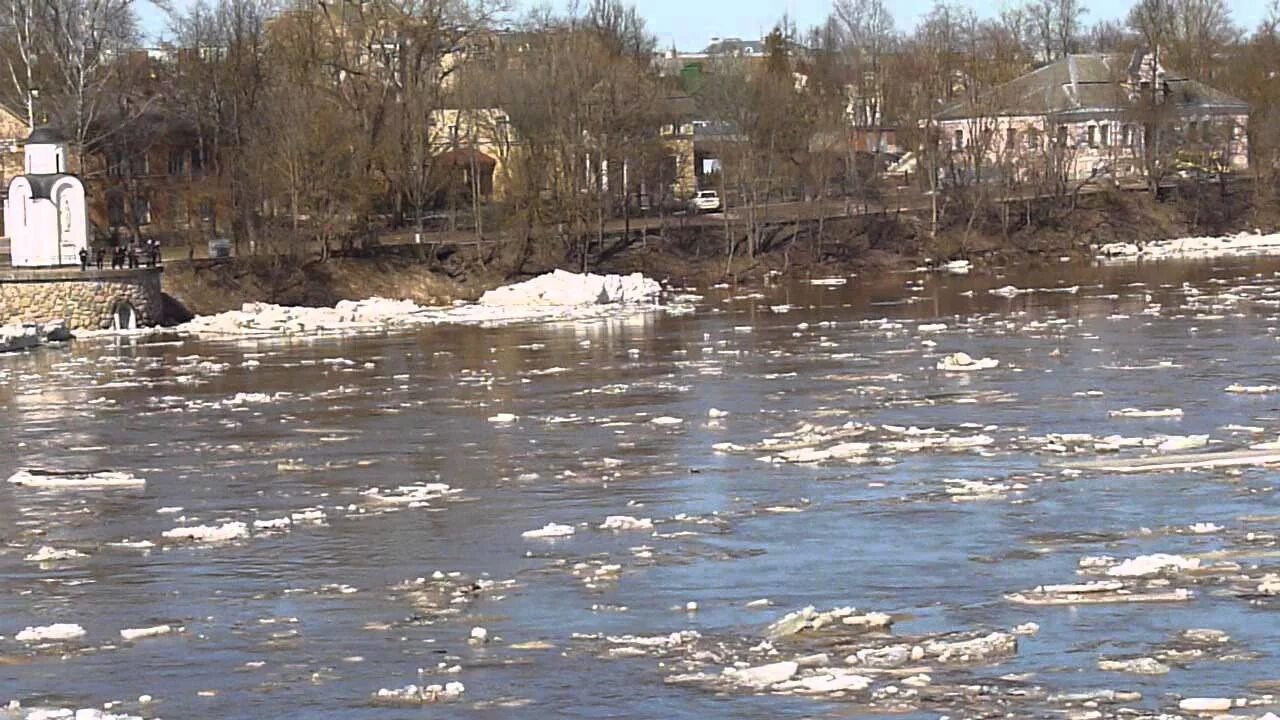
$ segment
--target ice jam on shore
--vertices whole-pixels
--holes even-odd
[[[1181,257],[1192,257],[1201,258],[1240,255],[1269,255],[1280,254],[1280,233],[1265,234],[1260,232],[1250,233],[1243,232],[1233,235],[1210,237],[1188,237],[1142,243],[1113,242],[1102,245],[1096,250],[1099,256],[1106,259],[1159,259]]]
[[[499,325],[522,322],[586,319],[657,308],[662,290],[660,284],[637,273],[622,275],[578,274],[557,270],[523,282],[495,289],[484,294],[478,303],[459,303],[449,307],[420,306],[410,301],[374,297],[357,301],[342,301],[333,307],[283,306],[265,303],[246,303],[240,310],[196,318],[178,327],[179,332],[200,336],[267,336],[321,334],[350,334],[433,324]]]

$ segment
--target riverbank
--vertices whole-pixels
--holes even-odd
[[[927,215],[903,213],[774,224],[759,234],[757,253],[746,253],[742,223],[733,226],[734,252],[730,259],[724,227],[708,225],[669,228],[663,234],[609,241],[592,249],[587,269],[602,273],[640,273],[675,285],[706,285],[721,282],[752,284],[777,275],[802,278],[906,269],[958,259],[970,260],[976,267],[1029,266],[1092,259],[1097,248],[1110,243],[1139,244],[1193,235],[1219,235],[1280,227],[1275,210],[1257,207],[1250,187],[1238,186],[1197,193],[1175,193],[1158,201],[1143,193],[1117,192],[1081,196],[1073,209],[1045,201],[1006,204],[939,229],[935,237]],[[341,301],[378,297],[406,299],[422,305],[441,305],[478,298],[485,290],[556,269],[582,270],[581,258],[560,243],[543,243],[530,249],[514,242],[462,247],[387,246],[330,258],[322,262],[310,257],[258,256],[215,261],[171,262],[166,268],[165,289],[170,298],[169,322],[236,309],[246,302],[266,302],[284,305],[331,306]]]

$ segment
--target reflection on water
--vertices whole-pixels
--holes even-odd
[[[579,650],[575,634],[663,634],[692,628],[708,636],[759,636],[762,627],[790,608],[852,606],[903,613],[913,634],[1039,623],[1013,659],[976,672],[978,679],[1025,672],[1053,691],[1117,686],[1143,692],[1138,708],[1166,708],[1166,693],[1236,697],[1280,672],[1269,650],[1280,638],[1270,605],[1207,589],[1185,604],[1025,607],[1002,597],[1044,583],[1074,582],[1080,555],[1206,554],[1232,546],[1237,533],[1270,531],[1273,477],[1269,470],[1062,476],[1040,439],[1052,432],[1143,438],[1208,434],[1211,450],[1275,439],[1279,396],[1226,394],[1226,385],[1280,384],[1274,365],[1280,262],[1236,261],[1102,268],[1054,267],[1004,277],[893,275],[839,287],[792,284],[755,293],[710,290],[693,316],[638,315],[614,320],[486,329],[445,326],[385,337],[241,343],[105,340],[0,359],[0,478],[22,467],[127,471],[147,478],[146,488],[51,492],[1,487],[0,699],[84,707],[121,699],[129,712],[166,717],[402,717],[367,700],[377,688],[460,679],[468,689],[446,712],[484,717],[785,717],[846,715],[838,702],[739,694],[721,696],[663,682],[667,672],[651,657],[599,661]],[[1099,656],[1142,655],[1191,626],[1222,629],[1257,657],[1241,662],[1191,661],[1157,677],[1098,672]],[[759,442],[805,425],[866,429],[869,457],[811,464],[763,463]],[[61,650],[34,650],[11,639],[23,626],[79,622],[88,635]],[[219,525],[245,521],[250,539],[211,546],[166,541],[161,534],[179,525]],[[989,436],[989,445],[911,448],[883,426],[944,429],[947,437]],[[997,370],[958,376],[935,371],[937,357],[957,350],[1002,361]],[[370,492],[440,482],[460,492],[420,503],[381,501]],[[947,479],[980,480],[1019,489],[958,503]],[[658,531],[609,532],[594,528],[612,514],[655,519]],[[1182,419],[1109,419],[1108,411],[1126,407],[1183,409]],[[43,546],[78,549],[89,557],[40,565],[23,559]],[[164,624],[183,628],[167,636],[124,643],[118,631]],[[532,542],[520,534],[550,523],[576,526],[572,537]],[[990,287],[1077,288],[993,296]],[[1195,522],[1215,522],[1226,530],[1198,535],[1179,531]],[[476,626],[488,629],[490,643],[467,642]]]

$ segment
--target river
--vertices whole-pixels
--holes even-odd
[[[0,717],[22,717],[34,707],[103,708],[149,718],[651,717],[656,718],[922,717],[1011,713],[1015,716],[1174,711],[1183,696],[1253,699],[1240,713],[1257,718],[1280,675],[1280,599],[1243,591],[1277,569],[1275,472],[1253,467],[1132,474],[1062,468],[1063,461],[1150,455],[1170,437],[1213,452],[1277,439],[1280,389],[1227,393],[1227,386],[1276,386],[1280,260],[1235,259],[970,275],[893,274],[836,285],[788,284],[756,291],[705,289],[694,313],[488,328],[441,326],[398,334],[292,341],[212,342],[162,336],[94,339],[0,358],[0,480],[28,467],[82,473],[115,470],[145,479],[145,486],[47,490],[0,482],[0,699],[21,702]],[[912,657],[910,673],[868,672],[871,688],[839,694],[742,687],[715,680],[734,661],[753,666],[868,639],[812,634],[759,647],[770,622],[805,606],[891,613],[892,632],[868,636],[881,645],[901,635],[908,646],[1022,628],[1015,654],[967,663]],[[1128,559],[1153,552],[1199,558],[1208,569],[1140,577],[1144,590],[1187,588],[1185,601],[1027,606],[1004,597],[1042,585],[1114,578],[1079,565],[1084,555]],[[457,682],[466,690],[422,709],[372,697],[378,689]],[[164,536],[173,527],[246,522],[247,536],[209,544]],[[49,644],[16,641],[23,627],[78,623],[84,637]],[[1169,671],[1151,675],[1099,670],[1099,659],[1154,657]],[[1001,364],[979,372],[939,372],[937,360],[957,350]],[[778,462],[777,447],[829,447],[838,439],[855,445],[807,462]],[[624,640],[696,630],[670,647]],[[550,523],[574,527],[565,538],[524,537]],[[1069,694],[1105,690],[1139,693],[1092,703]],[[43,562],[28,558],[45,546],[83,555]],[[125,641],[119,631],[163,625],[171,632]],[[1123,408],[1182,410],[1156,418],[1115,416]],[[959,700],[930,686],[996,688]],[[1225,632],[1206,644],[1178,636],[1191,627]],[[636,518],[639,529],[599,529],[609,515]],[[988,291],[1005,285],[1032,291],[1009,296]]]

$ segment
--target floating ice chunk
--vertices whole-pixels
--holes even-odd
[[[474,643],[482,644],[488,642],[488,632],[486,628],[477,626],[470,629],[469,640]]]
[[[1233,700],[1229,698],[1186,698],[1179,701],[1178,709],[1186,712],[1211,713],[1224,712],[1230,710],[1233,706]]]
[[[813,278],[808,281],[810,285],[817,286],[842,286],[848,283],[848,279],[843,277],[830,277],[828,278]]]
[[[1211,534],[1219,532],[1224,528],[1222,526],[1209,522],[1199,522],[1193,524],[1188,527],[1189,531],[1195,534]]]
[[[499,413],[488,418],[488,422],[496,424],[508,424],[516,422],[519,418],[517,415],[511,413],[507,413]]]
[[[1127,418],[1179,418],[1183,416],[1183,410],[1179,408],[1153,409],[1124,408],[1117,410],[1108,411],[1108,417]]]
[[[798,672],[799,664],[793,661],[785,661],[759,666],[740,669],[728,668],[724,669],[724,675],[736,684],[758,689],[764,689],[772,685],[788,680]]]
[[[1141,657],[1132,659],[1120,660],[1099,660],[1097,664],[1099,670],[1147,675],[1159,675],[1166,674],[1171,670],[1168,666],[1151,657]]]
[[[289,528],[292,524],[291,518],[287,517],[281,517],[272,519],[261,519],[253,521],[253,528],[261,530],[284,530]]]
[[[316,508],[311,508],[291,513],[290,518],[294,524],[301,524],[305,523],[316,524],[323,524],[326,518],[326,514],[323,510]]]
[[[1157,553],[1128,559],[1106,570],[1107,575],[1113,577],[1144,577],[1159,574],[1166,571],[1172,571],[1176,572],[1199,569],[1201,562],[1199,558],[1190,558],[1179,555]]]
[[[1280,386],[1274,385],[1243,385],[1236,383],[1226,387],[1225,391],[1230,393],[1245,394],[1269,394],[1280,393]]]
[[[1171,452],[1207,446],[1209,435],[1203,435],[1177,436],[1165,436],[1163,440],[1156,446],[1157,451],[1162,452]]]
[[[457,681],[444,684],[432,684],[421,687],[415,684],[393,689],[384,688],[380,689],[373,694],[373,702],[399,704],[424,704],[457,699],[465,692],[465,686]]]
[[[247,393],[241,392],[222,402],[226,406],[240,406],[252,404],[264,404],[272,402],[279,398],[278,394],[275,396],[265,393]]]
[[[1009,298],[1011,298],[1030,291],[1022,290],[1012,285],[1008,285],[998,288],[990,289],[988,292],[993,295]]]
[[[612,516],[607,516],[606,519],[598,528],[604,530],[624,531],[645,530],[652,530],[654,526],[651,518],[637,518],[629,516],[617,515]]]
[[[972,263],[968,260],[961,259],[951,261],[946,263],[942,266],[945,271],[951,274],[961,275],[965,275],[969,274],[972,268]]]
[[[846,442],[837,444],[824,449],[812,448],[798,448],[781,452],[772,459],[776,462],[793,463],[801,464],[823,462],[831,460],[845,460],[853,458],[861,458],[867,455],[872,451],[872,447],[869,443],[857,442]]]
[[[729,414],[727,411],[721,410],[713,407],[708,410],[708,417],[714,419],[723,418],[728,416]]]
[[[26,643],[68,640],[80,638],[86,634],[84,628],[77,624],[65,623],[58,623],[46,626],[36,626],[28,627],[21,631],[15,636],[15,640]]]
[[[172,626],[165,624],[144,628],[132,628],[120,630],[120,635],[125,641],[130,641],[161,636],[173,632]]]
[[[948,372],[965,372],[985,370],[998,367],[999,361],[992,358],[985,358],[975,359],[964,352],[957,352],[937,360],[936,369]]]
[[[1017,653],[1017,638],[1010,633],[993,632],[985,636],[961,641],[931,641],[924,644],[926,654],[937,657],[939,662],[952,664],[978,662],[986,662],[1011,656]]]
[[[1013,635],[1034,636],[1039,632],[1040,626],[1034,622],[1028,622],[1015,626],[1012,630]]]
[[[410,504],[421,503],[459,493],[460,491],[445,483],[422,483],[415,485],[403,485],[391,490],[385,490],[378,488],[372,488],[361,493],[365,496],[384,503],[401,504]]]
[[[87,557],[88,556],[84,553],[74,549],[60,549],[49,546],[42,546],[39,550],[23,558],[25,562],[45,563],[75,559]]]
[[[683,423],[683,419],[669,416],[661,416],[652,419],[650,422],[655,425],[670,426],[675,426]]]
[[[574,526],[553,523],[549,523],[541,528],[523,532],[521,537],[531,539],[539,539],[556,538],[572,536],[575,532]]]
[[[923,324],[918,326],[917,330],[922,333],[933,333],[946,331],[948,327],[945,323],[933,323],[931,324]]]
[[[872,684],[872,678],[866,676],[839,671],[834,673],[808,676],[798,679],[800,689],[806,692],[816,693],[855,692],[864,690]]]
[[[208,526],[204,525],[180,527],[164,531],[162,535],[165,539],[182,540],[188,540],[208,543],[223,542],[245,538],[249,536],[248,526],[242,522],[229,522],[219,526]]]
[[[124,472],[106,471],[91,473],[61,472],[20,469],[8,478],[8,482],[17,486],[51,490],[123,487],[141,487],[145,485],[145,479]]]

